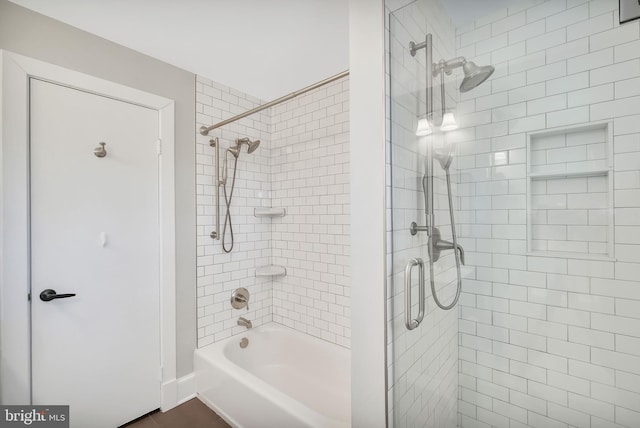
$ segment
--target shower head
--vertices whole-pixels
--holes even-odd
[[[468,92],[481,84],[490,77],[495,70],[494,66],[478,66],[471,61],[467,61],[464,57],[459,57],[446,61],[442,60],[438,63],[433,63],[433,77],[435,77],[439,74],[444,72],[449,76],[455,68],[462,67],[465,76],[460,86],[460,93]]]
[[[248,152],[249,154],[254,152],[259,146],[260,144],[260,140],[254,140],[256,141],[249,142],[248,145]]]
[[[245,138],[236,139],[236,146],[235,148],[239,151],[240,147],[243,143],[247,145],[247,153],[250,154],[254,152],[259,146],[260,144],[260,140],[251,141],[248,137],[243,137]]]
[[[474,63],[470,61],[465,61],[462,66],[463,70],[465,76],[460,86],[460,92],[464,93],[473,89],[481,84],[490,77],[495,70],[495,69],[492,65],[484,66],[478,66]]]

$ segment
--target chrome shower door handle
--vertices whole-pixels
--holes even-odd
[[[425,307],[425,293],[424,270],[424,263],[422,259],[418,258],[414,258],[409,261],[405,267],[404,282],[405,306],[405,325],[408,330],[413,330],[421,323],[424,317]],[[418,283],[419,297],[419,312],[417,318],[412,319],[411,314],[411,309],[412,305],[411,300],[412,270],[417,265],[419,269],[419,279]]]

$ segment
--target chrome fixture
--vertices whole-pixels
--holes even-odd
[[[220,159],[219,148],[219,140],[217,137],[210,139],[209,144],[210,146],[215,148],[215,176],[214,180],[216,213],[216,224],[215,231],[211,232],[210,237],[214,239],[218,240],[220,236],[220,213],[219,190],[221,182],[219,176],[219,163]]]
[[[251,321],[244,318],[245,317],[240,317],[237,322],[237,325],[246,327],[247,329],[251,329],[252,327],[252,323]]]
[[[240,146],[244,144],[245,145],[247,145],[247,153],[250,154],[254,152],[259,146],[260,144],[260,140],[251,141],[249,138],[245,137],[246,138],[236,139],[236,147],[234,148],[233,149],[236,149],[239,151]],[[231,148],[228,150],[233,150]]]
[[[492,65],[483,66],[478,66],[471,61],[467,61],[463,56],[446,61],[442,60],[437,64],[433,64],[433,76],[436,77],[440,73],[451,74],[455,68],[462,67],[464,75],[465,76],[460,86],[460,92],[464,93],[469,91],[480,85],[490,77],[496,69]]]
[[[248,306],[250,294],[246,288],[238,288],[233,292],[230,300],[231,306],[235,309],[241,309],[246,307],[247,310],[249,310],[249,306]]]
[[[434,241],[429,245],[429,249],[430,247],[432,252],[429,256],[433,258],[434,263],[439,260],[441,251],[446,250],[452,250],[455,248],[459,253],[460,262],[464,265],[464,250],[462,246],[456,242],[451,242],[441,239],[440,230],[436,227],[431,235],[429,239]]]
[[[201,126],[199,132],[203,135],[207,135],[212,130],[223,126],[253,114],[274,106],[310,91],[318,88],[339,79],[349,75],[349,71],[347,70],[328,78],[296,91],[264,104],[240,114],[210,126]]]
[[[102,158],[106,156],[107,154],[107,152],[105,148],[106,143],[104,142],[100,142],[99,144],[100,146],[95,148],[93,151],[94,155],[99,158]]]
[[[405,325],[408,330],[413,330],[421,323],[424,317],[425,310],[424,275],[424,264],[422,260],[423,259],[415,258],[408,262],[405,268],[404,286],[405,302]],[[419,297],[419,303],[418,301],[419,311],[418,316],[413,320],[411,316],[411,309],[412,305],[411,300],[412,272],[414,266],[418,266],[419,270],[419,279],[418,283]]]
[[[235,145],[226,149],[225,152],[222,170],[222,176],[220,179],[220,151],[218,138],[212,138],[209,143],[211,147],[215,147],[215,180],[214,184],[215,188],[216,218],[216,229],[209,235],[213,239],[220,240],[220,212],[219,189],[222,185],[226,207],[225,221],[222,232],[222,244],[223,250],[227,253],[232,251],[234,244],[234,238],[233,229],[230,211],[230,207],[235,187],[236,174],[237,170],[237,163],[242,146],[246,144],[248,155],[256,151],[260,144],[260,140],[251,141],[248,137],[235,139]],[[227,193],[228,163],[228,156],[230,153],[233,157],[234,165],[230,194]],[[229,228],[231,238],[231,242],[228,248],[225,242],[227,227]]]
[[[453,151],[451,145],[446,145],[444,149],[434,149],[433,154],[434,159],[439,162],[443,170],[448,171],[454,157]]]
[[[223,185],[226,185],[227,179],[227,156],[229,153],[235,158],[236,162],[240,154],[240,150],[242,145],[247,145],[247,153],[250,154],[254,152],[258,148],[260,144],[260,140],[251,141],[249,138],[245,137],[246,138],[235,139],[235,146],[230,147],[226,150],[221,181]],[[235,181],[235,175],[234,178]],[[233,193],[233,187],[232,190]]]
[[[240,342],[240,348],[244,349],[248,346],[249,342],[248,338],[244,337],[243,337]]]
[[[410,223],[410,235],[415,235],[419,232],[425,232],[429,235],[428,244],[430,284],[434,301],[441,309],[448,310],[452,309],[458,301],[460,295],[462,278],[460,264],[464,264],[464,251],[462,246],[457,242],[450,174],[449,169],[454,157],[452,147],[448,144],[442,149],[436,149],[430,144],[427,144],[427,163],[426,172],[422,180],[425,203],[425,210],[426,226],[420,226],[415,222]],[[427,34],[424,42],[418,43],[411,41],[409,45],[410,55],[415,56],[417,51],[424,48],[426,57],[426,115],[419,119],[416,131],[416,136],[425,136],[431,134],[432,130],[431,126],[433,115],[433,78],[440,74],[440,82],[442,113],[441,131],[448,131],[458,128],[452,112],[446,111],[444,79],[444,74],[450,75],[454,69],[461,67],[465,75],[460,86],[460,92],[466,92],[476,87],[488,79],[495,70],[493,66],[484,66],[480,67],[461,56],[448,61],[442,60],[435,64],[432,59],[432,53],[433,47],[431,34]],[[452,302],[448,305],[443,305],[438,298],[435,286],[434,270],[433,265],[439,258],[441,252],[447,250],[453,250],[456,264],[457,276],[457,285],[456,294]],[[445,170],[452,235],[452,242],[443,240],[439,230],[435,225],[434,194],[434,160],[438,161],[441,167]],[[411,283],[411,271],[414,266],[422,266],[423,262],[419,259],[412,259],[405,268],[405,324],[408,330],[413,330],[421,321],[420,312],[418,318],[412,320],[410,315],[411,305],[410,287]],[[420,300],[424,295],[424,275],[420,274],[419,288]]]
[[[424,118],[420,118],[416,131],[417,136],[431,135],[431,125],[433,114],[432,79],[440,74],[441,80],[442,120],[440,127],[441,130],[445,132],[453,130],[458,127],[452,112],[448,112],[445,107],[444,74],[451,75],[454,69],[462,67],[464,76],[459,89],[462,93],[470,91],[481,84],[489,78],[496,69],[492,66],[478,66],[471,61],[467,61],[464,57],[458,57],[447,61],[441,60],[437,63],[432,62],[432,34],[427,34],[424,42],[418,43],[411,41],[409,45],[410,55],[415,56],[418,50],[425,48],[426,52],[427,96],[427,111]]]

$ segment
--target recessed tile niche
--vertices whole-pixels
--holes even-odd
[[[527,153],[527,212],[528,252],[534,254],[594,259],[613,258],[613,227],[612,130],[610,122],[604,122],[542,131],[528,134]]]

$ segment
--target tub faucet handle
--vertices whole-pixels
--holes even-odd
[[[239,303],[241,305],[245,307],[248,311],[249,309],[248,299],[243,296],[239,295],[235,297],[235,301]]]
[[[249,311],[249,304],[248,306],[249,298],[249,291],[245,288],[238,288],[232,293],[231,300],[231,304],[234,309],[241,309],[245,307]]]

